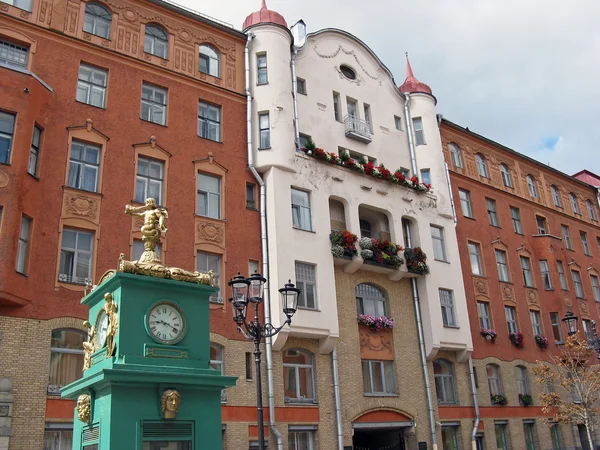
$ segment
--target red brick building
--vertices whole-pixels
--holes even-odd
[[[538,360],[547,359],[547,354],[535,341],[547,338],[549,352],[555,351],[567,335],[561,320],[569,310],[579,317],[580,329],[590,333],[592,320],[598,321],[600,310],[600,232],[596,189],[585,182],[540,163],[449,121],[441,120],[441,133],[445,155],[449,168],[457,219],[457,232],[474,346],[473,355],[481,417],[479,444],[489,448],[567,448],[580,445],[578,427],[557,426],[550,428],[541,422],[542,414],[538,398],[541,388],[533,378],[530,368]],[[473,408],[449,407],[457,417],[475,417]],[[485,338],[487,328],[497,332],[495,339]],[[503,396],[508,404],[501,407],[502,399],[493,395]],[[530,394],[534,404],[525,407]]]

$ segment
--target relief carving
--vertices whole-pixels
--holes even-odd
[[[190,74],[192,73],[193,59],[192,55],[190,53],[188,56],[188,66],[187,70]]]
[[[474,282],[476,293],[481,294],[488,295],[489,291],[488,289],[488,285],[486,280],[479,279],[475,279]]]
[[[175,49],[175,68],[177,69],[181,68],[180,67],[181,49]]]
[[[565,305],[570,308],[571,306],[572,308],[572,302],[569,298],[565,298],[564,301]]]
[[[189,42],[190,41],[192,37],[189,31],[182,29],[179,33],[179,37],[182,41],[187,42]]]
[[[537,304],[539,303],[538,299],[538,295],[536,291],[534,290],[527,290],[526,293],[528,304]]]
[[[108,48],[110,45],[110,41],[105,39],[102,39],[101,41],[101,45]]]
[[[69,216],[83,217],[94,220],[98,218],[99,201],[83,194],[65,194],[64,207],[65,214]]]
[[[21,10],[20,15],[23,19],[29,19],[30,15],[30,13],[26,11],[22,11]]]
[[[589,313],[587,302],[583,301],[580,301],[579,304],[580,310],[582,314],[584,314],[588,315]]]
[[[0,170],[0,189],[4,188],[4,187],[8,186],[8,185],[10,181],[8,174],[2,170]]]
[[[162,59],[161,60],[161,64],[163,67],[167,67],[168,63],[168,60]]]
[[[122,50],[123,48],[123,43],[124,31],[122,28],[118,30],[117,45],[117,49]]]
[[[133,33],[132,38],[132,52],[135,56],[137,54],[138,44],[138,33]]]
[[[211,222],[202,222],[197,224],[197,241],[207,241],[222,244],[224,240],[224,225]]]
[[[346,50],[340,44],[337,49],[333,53],[329,54],[320,53],[316,45],[312,48],[318,56],[322,58],[326,58],[329,59],[334,58],[341,52],[349,56],[353,57],[355,61],[366,75],[373,80],[377,81],[381,87],[382,83],[382,80],[380,76],[375,76],[369,73],[359,59],[354,51],[355,50]],[[336,67],[337,71],[340,69]]]
[[[42,1],[40,7],[39,18],[39,22],[44,23],[45,21],[48,4],[47,1]]]
[[[503,285],[501,291],[502,289],[502,294],[504,299],[507,300],[514,300],[514,292],[512,286],[508,285]]]
[[[150,60],[152,59],[150,54],[146,53],[144,53],[144,60],[148,61],[152,61]]]
[[[136,22],[136,16],[135,12],[131,9],[127,9],[123,15],[123,16],[127,21],[132,22]]]
[[[89,41],[91,41],[91,34],[84,32],[83,35],[83,39]]]
[[[4,3],[0,3],[0,11],[5,11],[6,13],[9,9],[8,4]]]
[[[384,360],[393,359],[393,337],[391,329],[385,329],[378,332],[373,331],[367,326],[363,325],[359,325],[359,337],[361,353],[361,356],[365,358],[383,359]]]

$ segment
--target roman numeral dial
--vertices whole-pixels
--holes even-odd
[[[184,337],[186,329],[186,319],[184,313],[175,303],[169,302],[161,302],[151,307],[146,316],[146,328],[151,337],[158,342],[168,344],[174,344],[180,341]]]

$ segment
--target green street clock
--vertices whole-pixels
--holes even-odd
[[[151,306],[146,316],[146,329],[150,336],[157,342],[170,345],[178,344],[185,336],[187,323],[185,313],[176,303],[168,301],[161,301]]]

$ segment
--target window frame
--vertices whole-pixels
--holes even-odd
[[[524,235],[523,229],[523,225],[521,219],[520,213],[520,209],[519,208],[510,206],[511,219],[513,227],[513,229],[515,233],[520,235]]]
[[[497,364],[490,363],[486,365],[486,373],[488,381],[488,386],[490,395],[503,395],[503,389],[501,373],[500,368]],[[490,368],[493,369],[493,376],[490,376]]]
[[[434,260],[445,262],[448,262],[445,239],[444,227],[438,226],[439,225],[430,224],[430,232],[433,245]],[[438,230],[439,236],[434,236],[434,230]],[[441,252],[441,254],[437,252]]]
[[[530,288],[534,288],[535,286],[531,263],[531,258],[523,255],[519,255],[520,264],[522,273],[522,277],[524,286]]]
[[[76,228],[63,227],[61,234],[59,273],[58,281],[64,283],[84,285],[86,284],[88,280],[93,280],[94,258],[94,246],[95,232],[90,230],[84,230]],[[80,253],[83,255],[89,254],[89,259],[88,276],[82,279],[76,276]],[[70,274],[63,272],[63,253],[72,253],[72,265]],[[79,235],[88,235],[90,238],[90,249],[88,250],[78,249]],[[65,232],[70,232],[75,233],[75,247],[64,247],[64,238]]]
[[[403,131],[402,128],[402,119],[400,116],[394,115],[394,123],[395,129],[399,131]]]
[[[75,98],[77,102],[101,109],[106,109],[107,97],[108,74],[108,70],[85,63],[81,62],[79,67],[77,85],[76,94]],[[101,94],[102,101],[101,104],[96,104],[92,103],[92,96],[93,92]],[[90,70],[89,81],[82,79],[82,70]],[[100,74],[104,77],[103,83],[99,83],[94,81]],[[81,89],[85,89],[85,99],[80,98],[79,93]]]
[[[161,25],[154,23],[149,23],[145,25],[144,38],[144,53],[153,55],[165,60],[169,60],[169,33]],[[156,46],[157,41],[164,46],[164,53],[161,54],[157,51]],[[151,33],[161,33],[164,35],[160,36]]]
[[[486,178],[489,178],[489,173],[487,163],[487,161],[484,155],[480,153],[475,154],[476,159],[476,163],[477,169],[479,176]]]
[[[100,169],[102,157],[102,146],[98,144],[74,139],[72,139],[70,147],[68,172],[67,177],[67,187],[74,189],[82,190],[88,192],[99,193],[100,177]],[[89,174],[88,169],[93,169],[95,173],[94,186],[92,190],[86,189],[85,185],[88,180],[86,174]],[[89,150],[97,150],[97,163],[92,162],[87,159],[87,154]],[[73,145],[81,146],[81,153],[79,159],[75,159],[73,153]],[[77,176],[76,180],[72,181],[71,170],[77,171],[72,174]]]
[[[499,282],[510,282],[510,273],[508,265],[508,260],[507,251],[500,249],[494,249],[494,250],[498,272]],[[500,259],[499,255],[502,255]]]
[[[59,389],[63,386],[50,382],[58,380],[52,380],[53,373],[52,372],[52,363],[53,361],[52,354],[62,354],[81,355],[81,364],[83,367],[84,359],[84,352],[83,348],[70,348],[56,347],[52,346],[52,339],[51,337],[50,350],[50,360],[48,376],[47,393],[50,396],[60,395]],[[62,332],[79,334],[82,339],[82,342],[86,341],[87,335],[84,331],[73,328],[66,327],[64,328],[56,328],[51,330],[51,334],[55,332]],[[84,372],[80,372],[80,377],[64,385],[69,384],[80,379],[83,373]]]
[[[564,343],[564,336],[562,330],[562,321],[558,312],[549,312],[550,316],[552,332],[552,335],[556,344],[559,345]],[[557,330],[559,339],[557,339]]]
[[[490,225],[499,228],[500,226],[499,219],[497,211],[497,205],[496,200],[486,197],[486,207],[488,219]]]
[[[449,146],[451,156],[451,160],[454,167],[462,169],[464,168],[464,164],[462,155],[462,151],[458,145],[454,143],[450,143]]]
[[[216,281],[216,285],[220,290],[214,293],[209,296],[209,303],[216,304],[223,304],[223,288],[222,284],[223,276],[223,254],[206,251],[202,249],[198,249],[196,252],[196,269],[197,271],[205,274],[212,269]],[[215,257],[217,262],[216,269],[210,267],[209,260],[210,257]],[[202,257],[206,264],[206,270],[200,267],[201,257]]]
[[[554,206],[557,207],[562,208],[562,201],[559,189],[554,185],[551,185],[551,191],[554,203]]]
[[[538,234],[541,235],[545,235],[550,234],[547,220],[545,217],[538,215],[535,216],[536,221],[536,225],[538,230]]]
[[[528,372],[526,367],[521,365],[515,365],[515,378],[517,389],[517,393],[523,395],[531,395],[531,390],[529,384],[528,376]]]
[[[196,184],[197,186],[196,209],[196,215],[211,218],[217,220],[222,220],[222,190],[223,192],[222,182],[223,178],[221,176],[207,172],[198,171]],[[203,178],[214,179],[218,181],[218,192],[209,191],[210,187],[200,185]],[[209,199],[216,197],[217,211],[216,217],[213,216],[211,212],[211,205],[213,204]],[[201,213],[200,202],[201,196],[204,196],[205,200],[205,214]]]
[[[27,172],[34,177],[38,179],[39,156],[41,145],[42,139],[43,129],[36,124],[34,124],[32,138],[28,163]],[[37,144],[36,141],[36,133],[37,135]]]
[[[373,306],[374,313],[373,316],[380,317],[388,317],[388,300],[384,291],[376,285],[369,283],[358,283],[355,288],[355,295],[358,315],[368,315],[366,312],[365,302]],[[384,311],[380,311],[381,308]]]
[[[16,272],[22,275],[28,276],[28,271],[30,252],[30,243],[32,236],[32,231],[33,219],[22,213],[19,231],[15,268]],[[26,229],[24,234],[24,226],[26,223]]]
[[[443,288],[438,288],[440,301],[443,326],[447,328],[459,328],[455,310],[454,293],[452,290]]]
[[[313,352],[299,348],[292,348],[282,351],[282,361],[284,384],[284,403],[317,403],[317,399],[315,379],[315,358]],[[301,385],[300,369],[310,369],[310,377],[312,397],[301,397]],[[288,351],[295,351],[310,357],[310,364],[306,364],[285,362],[284,359]],[[286,389],[289,379],[288,375],[286,373],[286,369],[293,369],[294,370],[296,398],[286,397],[285,392],[290,389]]]
[[[530,318],[532,326],[532,330],[535,338],[536,335],[543,335],[543,330],[540,311],[536,310],[530,310]]]
[[[300,77],[296,77],[297,93],[304,95],[307,95],[306,85],[306,81],[305,79]],[[302,85],[302,89],[301,87]]]
[[[112,22],[112,11],[102,4],[97,2],[89,2],[85,4],[84,13],[84,19],[82,29],[84,33],[88,33],[97,36],[106,40],[111,40]],[[100,34],[97,29],[99,22],[107,27],[107,31],[106,35]],[[104,11],[108,17],[103,17],[95,11],[91,10],[92,5]],[[90,22],[87,21],[88,13],[91,20],[91,30],[85,28]]]
[[[436,388],[437,400],[438,404],[458,404],[458,399],[456,393],[456,385],[454,365],[451,361],[443,358],[438,358],[433,361],[434,382]],[[437,373],[435,368],[436,364],[440,367],[440,371],[443,372],[445,367],[449,373]],[[450,390],[446,388],[450,386]]]
[[[257,207],[256,194],[256,184],[247,182],[246,185],[246,208],[254,211],[258,209]]]
[[[490,312],[489,303],[482,301],[477,301],[477,307],[479,322],[481,329],[493,329],[492,322]]]
[[[597,221],[597,215],[595,207],[592,201],[588,199],[587,201],[586,199],[586,203],[588,211],[588,215],[590,216],[590,220],[595,221]]]
[[[370,360],[365,359],[361,360],[363,380],[363,392],[365,396],[396,396],[398,395],[396,386],[397,382],[396,378],[394,361],[380,360]],[[380,367],[381,378],[380,380],[383,390],[381,391],[374,391],[374,386],[373,367],[377,363]],[[393,392],[388,391],[386,376],[388,373],[392,374]],[[369,377],[365,381],[365,363],[367,364]],[[369,389],[367,392],[365,388],[368,380]],[[392,371],[386,373],[386,365],[389,371],[390,366]]]
[[[313,232],[312,219],[312,208],[311,195],[310,191],[309,191],[294,187],[291,187],[291,198],[292,220],[293,228],[299,230]],[[294,204],[294,191],[306,195],[306,202],[308,206],[298,204]],[[299,213],[304,210],[308,210],[308,224],[304,224],[302,218],[304,216]]]
[[[288,431],[288,450],[316,450],[316,430],[297,429],[293,429]],[[306,441],[302,440],[296,435],[307,435]],[[304,446],[302,445],[307,442],[309,446]]]
[[[578,202],[577,197],[572,191],[569,195],[573,214],[577,215],[581,215],[581,213]]]
[[[576,298],[582,299],[586,299],[584,290],[580,271],[575,269],[571,269],[571,274],[573,285],[574,285]],[[577,274],[577,276],[574,275]]]
[[[426,145],[426,140],[425,140],[423,124],[422,117],[414,117],[416,118],[412,118],[413,129],[415,138],[415,146],[424,145]]]
[[[593,295],[596,302],[600,302],[600,280],[598,276],[593,274],[590,274],[590,281],[592,288]]]
[[[547,290],[554,290],[553,284],[551,276],[549,262],[545,259],[539,260],[540,271],[543,283],[544,289]]]
[[[526,178],[528,187],[528,190],[531,197],[537,199],[539,198],[536,181],[534,177],[530,174],[528,174]]]
[[[140,102],[140,119],[144,121],[154,123],[159,125],[166,126],[167,122],[168,89],[143,81]],[[156,95],[158,93],[164,95],[164,103],[160,103]],[[155,116],[157,112],[162,113],[162,120],[155,120]],[[150,98],[144,98],[144,90],[150,90]],[[144,118],[144,105],[148,106],[148,116]]]
[[[506,187],[513,188],[512,176],[511,175],[510,170],[506,164],[504,163],[499,164],[503,185]]]
[[[483,260],[481,254],[481,246],[478,242],[468,241],[468,250],[471,269],[472,274],[478,276],[484,276]],[[474,262],[476,262],[477,270],[474,270]]]
[[[339,92],[333,91],[333,103],[334,119],[338,122],[342,122],[341,100]]]
[[[221,53],[217,49],[217,48],[210,44],[204,43],[201,43],[198,48],[199,62],[198,71],[205,74],[218,78],[220,78],[221,70],[220,71]],[[204,61],[206,65],[206,70],[202,70],[202,62]],[[216,70],[212,69],[216,66]],[[214,54],[209,53],[213,52]]]
[[[559,280],[561,285],[561,289],[564,291],[569,291],[568,287],[568,283],[566,277],[563,261],[559,260],[556,260],[557,266],[557,271],[559,275]]]
[[[268,84],[268,73],[267,52],[261,52],[256,54],[257,79],[257,85],[264,85]]]
[[[301,290],[297,300],[297,309],[317,310],[319,309],[318,300],[317,277],[317,266],[316,264],[299,261],[295,261],[295,266],[296,286]],[[309,306],[306,294],[309,287],[312,289],[313,299],[314,306]],[[313,279],[309,279],[307,272],[312,271],[312,275]]]
[[[0,49],[4,48],[6,50],[5,57],[0,58],[0,66],[2,67],[15,68],[21,70],[27,70],[29,62],[29,58],[31,47],[25,45],[11,40],[4,36],[0,36]],[[3,0],[0,0],[3,3],[7,3]]]
[[[568,226],[563,224],[561,224],[561,232],[563,236],[563,239],[565,243],[565,248],[569,250],[573,250],[573,248],[570,234],[570,230]]]
[[[200,100],[198,102],[198,136],[211,141],[221,143],[222,141],[222,106],[216,105]],[[211,126],[213,126],[216,131],[216,135],[214,139],[210,136]],[[216,112],[217,119],[212,119],[210,116],[211,110],[214,114]],[[205,116],[201,115],[201,107],[207,112]],[[206,131],[201,132],[202,128]]]
[[[470,191],[463,189],[458,188],[459,195],[459,199],[461,206],[461,211],[464,217],[474,219],[474,214],[470,195]]]
[[[516,308],[513,306],[505,305],[504,307],[505,317],[507,325],[508,333],[511,334],[519,332],[519,327],[517,313]]]
[[[579,235],[580,233],[580,238],[582,245],[583,250],[585,255],[590,256],[592,256],[591,252],[591,248],[589,244],[588,237],[586,232],[580,230]]]
[[[258,113],[259,135],[259,145],[258,150],[271,149],[270,136],[270,115],[268,111]],[[264,128],[263,120],[266,116],[266,128]]]
[[[155,199],[158,205],[163,205],[165,169],[165,161],[154,159],[140,154],[137,159],[136,168],[136,194],[135,201],[137,202],[144,203],[146,199],[151,197]],[[151,182],[158,184],[160,185],[159,197],[152,196],[149,191]],[[157,178],[151,175],[150,166],[153,164],[160,166],[160,178]],[[148,165],[148,175],[140,174],[140,161],[146,162]],[[144,184],[144,192],[142,198],[138,197],[138,184],[141,180]]]

